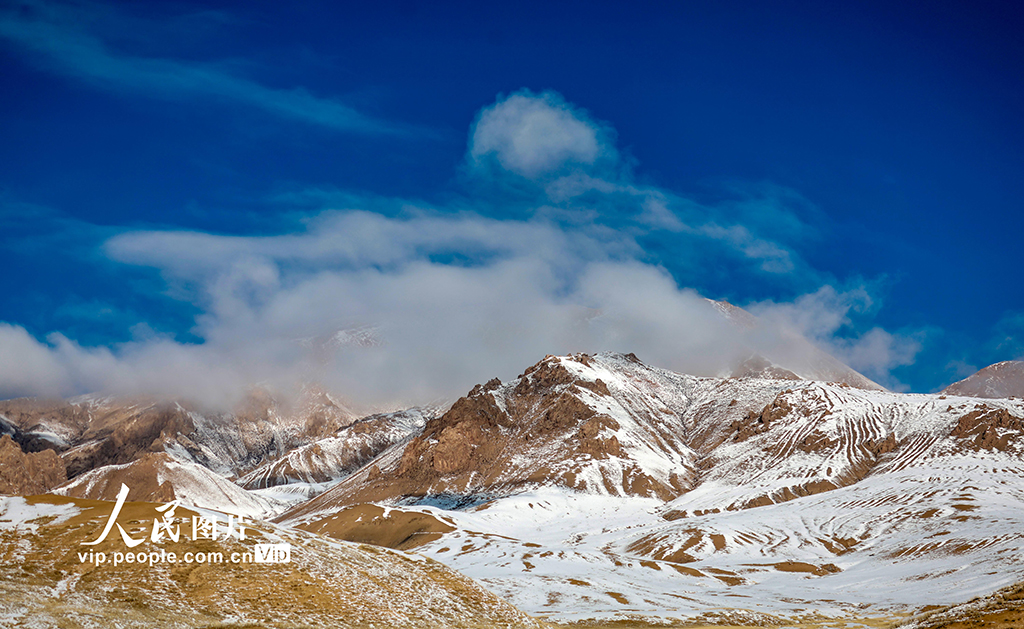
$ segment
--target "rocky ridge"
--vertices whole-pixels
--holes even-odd
[[[578,355],[546,358],[506,384],[495,380],[478,386],[439,417],[430,420],[398,456],[376,462],[300,508],[304,514],[342,504],[371,501],[409,501],[430,496],[499,497],[529,486],[558,486],[591,493],[676,499],[707,483],[728,487],[729,508],[750,508],[847,486],[875,472],[904,467],[933,448],[1018,451],[1024,413],[1019,404],[997,401],[985,403],[968,398],[944,403],[936,396],[918,396],[855,388],[846,384],[800,381],[770,365],[738,378],[696,378],[649,367],[630,354]]]
[[[8,434],[0,437],[0,494],[15,495],[34,495],[49,492],[66,481],[67,477],[63,461],[51,450],[47,449],[42,451],[25,453]]]
[[[201,465],[225,476],[242,474],[294,448],[332,434],[356,420],[353,413],[320,389],[311,386],[304,388],[295,404],[286,404],[261,390],[255,390],[231,413],[209,412],[188,403],[147,399],[77,398],[69,401],[53,400],[17,399],[0,402],[0,421],[27,451],[50,449],[58,453],[65,464],[69,479],[105,465],[124,465],[153,452],[166,452],[176,459]]]

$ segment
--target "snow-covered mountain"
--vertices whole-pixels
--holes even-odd
[[[400,455],[373,464],[303,507],[305,512],[338,502],[401,500],[430,496],[466,497],[506,495],[526,486],[556,486],[596,494],[645,496],[671,500],[711,481],[730,486],[738,508],[770,503],[850,484],[871,471],[879,456],[896,448],[899,437],[896,418],[906,396],[841,384],[806,381],[762,369],[740,378],[697,378],[647,366],[632,355],[609,354],[549,356],[508,383],[492,381],[474,388],[445,414],[430,422]]]
[[[436,413],[433,409],[414,408],[403,411],[371,415],[340,429],[332,436],[319,439],[291,450],[281,457],[268,461],[238,480],[239,484],[248,489],[261,489],[298,483],[323,484],[338,480],[359,469],[389,447],[402,442],[421,431],[427,419]]]
[[[284,514],[278,521],[344,538],[354,517],[353,503],[376,502],[407,515],[390,519],[400,523],[419,513],[453,529],[417,548],[494,588],[524,610],[561,619],[631,615],[713,620],[725,596],[740,622],[796,617],[810,609],[826,615],[885,614],[958,601],[1024,579],[1024,401],[897,393],[784,377],[697,378],[650,367],[629,354],[550,356],[508,383],[493,381],[475,388],[400,450],[394,448],[326,492]]]
[[[56,400],[16,399],[0,402],[0,429],[10,434],[28,451],[52,449],[61,454],[70,478],[105,465],[124,465],[154,452],[165,452],[178,461],[198,464],[224,476],[238,476],[295,448],[332,435],[355,421],[357,416],[339,401],[316,386],[306,386],[294,402],[286,403],[259,389],[254,389],[232,413],[210,412],[185,402],[150,399],[124,399],[87,396],[66,401]]]

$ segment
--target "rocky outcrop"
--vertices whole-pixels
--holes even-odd
[[[741,378],[750,378],[754,377],[789,380],[800,380],[801,378],[791,371],[777,366],[761,356],[757,354],[755,354],[738,366],[732,373],[732,377]]]
[[[794,409],[785,396],[792,391],[787,389],[778,395],[771,403],[766,405],[759,412],[749,411],[742,420],[735,420],[730,425],[730,430],[734,432],[732,440],[736,442],[745,441],[757,435],[763,434],[771,429],[772,423],[788,415]]]
[[[485,389],[475,389],[475,393],[458,400],[449,411],[436,420],[427,423],[423,433],[414,439],[405,450],[398,471],[399,478],[429,481],[444,475],[458,474],[481,469],[486,462],[493,461],[506,440],[502,433],[502,428],[511,429],[512,419],[498,407],[493,396]]]
[[[0,438],[0,494],[13,495],[33,495],[46,493],[66,481],[67,477],[65,466],[58,455],[52,450],[47,449],[39,452],[24,453],[8,434]]]
[[[991,408],[983,404],[960,418],[950,434],[959,440],[968,449],[977,451],[993,449],[1003,451],[1009,449],[1014,437],[1024,434],[1024,419],[1013,415],[1006,409]]]
[[[459,494],[471,488],[492,492],[505,492],[524,484],[534,483],[575,484],[577,475],[573,470],[554,472],[555,465],[579,458],[602,459],[623,455],[616,438],[602,434],[620,427],[612,418],[599,416],[581,397],[584,391],[601,396],[611,395],[601,380],[588,380],[572,373],[554,357],[547,357],[506,386],[495,380],[474,388],[467,396],[456,401],[445,414],[427,423],[422,433],[408,444],[394,473],[376,482],[383,489],[391,484],[410,495],[423,495],[421,488],[430,487]],[[533,455],[539,451],[548,451],[546,462]]]

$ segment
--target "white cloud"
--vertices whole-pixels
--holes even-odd
[[[54,348],[41,344],[22,327],[0,322],[0,398],[14,397],[24,395],[59,395],[70,391],[71,383],[66,367],[61,362]]]
[[[471,214],[451,215],[424,214],[395,218],[368,213],[331,213],[312,223],[305,232],[269,237],[247,238],[168,232],[127,233],[110,240],[106,248],[119,261],[157,267],[171,280],[194,288],[187,296],[203,309],[194,331],[205,342],[192,345],[142,333],[138,340],[110,350],[86,350],[60,337],[46,346],[18,329],[0,338],[12,353],[32,356],[33,375],[16,381],[21,390],[38,380],[48,391],[99,388],[128,392],[156,391],[227,404],[249,384],[259,381],[284,391],[304,379],[317,379],[361,404],[420,400],[462,394],[475,383],[496,376],[507,379],[548,353],[607,350],[633,352],[654,364],[704,376],[725,373],[755,347],[770,352],[782,337],[760,338],[774,330],[796,331],[873,374],[904,363],[913,353],[903,340],[876,328],[856,340],[837,340],[835,333],[849,323],[847,314],[870,301],[863,289],[839,293],[829,286],[788,304],[762,304],[756,309],[766,326],[755,333],[739,329],[721,318],[697,292],[679,286],[665,270],[635,258],[640,252],[628,236],[573,230],[542,220],[495,220]],[[344,346],[333,353],[310,349],[301,339],[328,338],[334,331],[372,322],[384,343],[370,347]],[[448,255],[468,252],[472,263]]]
[[[762,272],[774,274],[792,273],[802,263],[794,252],[776,240],[759,235],[749,226],[735,222],[741,217],[767,231],[777,232],[781,226],[801,240],[812,230],[784,205],[791,201],[805,207],[810,205],[805,199],[783,188],[768,186],[743,191],[742,198],[719,207],[709,206],[654,186],[634,183],[631,169],[613,145],[615,134],[609,125],[593,120],[586,112],[565,102],[556,92],[536,94],[522,89],[481,110],[472,131],[467,159],[469,171],[476,181],[508,190],[541,192],[548,216],[570,217],[575,213],[577,222],[592,221],[595,215],[613,216],[632,224],[635,233],[662,231],[678,233],[683,237],[711,241],[752,261]]]
[[[859,371],[879,378],[884,381],[889,380],[888,373],[896,367],[912,364],[921,347],[920,341],[912,335],[893,334],[879,327],[875,327],[853,339],[836,339],[830,343],[832,351],[845,362]],[[903,388],[897,381],[886,382],[896,388]]]
[[[505,170],[530,179],[537,179],[573,168],[591,168],[603,163],[617,163],[618,156],[611,142],[610,131],[591,120],[586,113],[569,105],[555,92],[546,92],[536,95],[527,90],[521,90],[481,111],[472,131],[469,150],[469,158],[474,166],[480,168],[493,159]]]

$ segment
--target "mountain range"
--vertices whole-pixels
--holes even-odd
[[[115,499],[122,484],[131,488],[131,501],[184,505],[250,517],[275,534],[319,540],[315,544],[374,544],[431,558],[473,580],[529,615],[555,621],[624,621],[753,624],[820,622],[845,618],[902,618],[936,606],[957,604],[1024,581],[1024,373],[1020,361],[996,364],[936,394],[892,393],[826,354],[801,348],[768,356],[755,351],[716,377],[680,374],[646,364],[632,353],[549,355],[506,382],[488,379],[452,403],[358,417],[343,401],[310,384],[291,404],[256,389],[234,413],[213,413],[182,401],[88,397],[65,400],[10,399],[0,404],[0,490],[10,495],[55,494],[42,502],[82,511]],[[745,312],[725,304],[715,306],[739,325],[756,325]],[[5,513],[26,511],[9,498]]]

